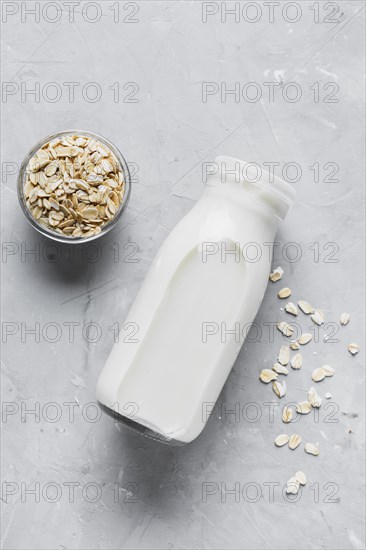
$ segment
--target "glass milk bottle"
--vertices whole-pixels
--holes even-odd
[[[271,265],[272,250],[268,252],[269,244],[274,242],[278,225],[285,217],[296,193],[287,183],[239,160],[229,157],[218,157],[205,186],[203,195],[193,208],[174,228],[161,247],[125,321],[134,324],[136,331],[132,342],[123,341],[123,334],[113,347],[98,381],[97,398],[102,407],[118,419],[146,435],[171,444],[189,443],[198,436],[206,424],[208,407],[216,402],[243,343],[249,324],[253,322],[261,303],[267,286]]]

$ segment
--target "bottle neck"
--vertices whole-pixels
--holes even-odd
[[[211,168],[207,182],[207,188],[216,195],[222,198],[242,204],[247,207],[262,210],[264,213],[273,215],[280,221],[284,220],[295,198],[295,192],[293,188],[281,179],[274,176],[263,170],[257,165],[247,163],[231,157],[217,157]]]

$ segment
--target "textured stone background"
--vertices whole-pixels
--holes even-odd
[[[140,1],[119,3],[120,22],[116,21],[117,2],[80,2],[72,20],[65,2],[55,2],[37,17],[23,11],[34,7],[34,2],[3,2],[2,29],[3,82],[2,125],[3,339],[2,396],[4,404],[2,439],[3,511],[2,536],[4,549],[223,548],[364,548],[364,333],[363,178],[364,168],[363,99],[364,3],[359,1],[279,3],[270,22],[266,3],[240,3],[240,9],[262,9],[255,24],[229,15],[224,22],[219,11],[202,22],[202,9],[221,10],[221,3]],[[293,288],[293,299],[307,299],[325,312],[328,324],[304,350],[304,368],[289,375],[286,402],[305,399],[312,369],[326,362],[336,368],[336,375],[318,385],[319,393],[332,392],[332,404],[290,426],[282,424],[280,407],[275,405],[272,418],[269,403],[279,403],[271,389],[258,382],[258,370],[274,361],[282,341],[277,331],[272,342],[265,324],[285,317],[275,293],[282,283],[270,285],[256,321],[263,331],[260,340],[245,343],[204,433],[188,447],[171,448],[143,439],[104,416],[93,422],[96,381],[113,342],[113,325],[122,323],[157,250],[177,221],[190,209],[202,192],[202,162],[212,160],[221,153],[260,163],[297,163],[301,168],[296,205],[279,231],[274,263],[285,268],[284,285]],[[53,248],[26,223],[16,197],[16,170],[28,149],[46,134],[68,128],[83,128],[102,133],[120,148],[136,174],[129,209],[114,232],[98,242],[98,248]],[[263,95],[258,102],[216,94],[202,101],[202,82],[257,84]],[[321,453],[318,458],[272,445],[275,436],[282,432],[298,431],[305,441],[319,442]],[[296,504],[282,494],[283,484],[300,468],[309,479]],[[298,102],[283,100],[282,91],[293,92],[287,83],[295,82],[302,95]],[[345,347],[352,340],[362,345],[360,353],[352,358]],[[349,326],[338,328],[340,312],[348,311],[352,316]],[[273,102],[269,101],[267,83],[280,83]],[[99,340],[93,331],[87,336],[85,325],[98,322]],[[293,262],[294,247],[286,247],[290,241],[298,244],[302,256]],[[226,412],[237,405],[244,412],[238,419]],[[74,102],[68,97],[68,82],[76,82]],[[314,176],[314,163],[320,163],[319,182]],[[39,97],[23,93],[39,86]],[[204,498],[206,483],[215,494]],[[69,338],[70,323],[74,323],[74,338]],[[255,11],[248,11],[245,18],[254,19]],[[235,487],[241,494],[224,494]],[[318,81],[319,101],[313,94]],[[95,90],[102,96],[93,103]],[[302,316],[303,329],[310,323]]]

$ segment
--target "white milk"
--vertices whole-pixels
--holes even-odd
[[[113,348],[98,382],[97,399],[108,411],[117,413],[116,417],[149,436],[175,444],[190,442],[200,434],[207,420],[207,412],[215,403],[238,354],[244,339],[263,299],[271,266],[271,246],[267,243],[273,243],[279,222],[285,217],[295,195],[291,187],[277,177],[272,184],[267,173],[262,172],[259,182],[257,172],[238,160],[228,157],[217,157],[215,172],[208,179],[204,194],[195,206],[178,224],[170,234],[159,251],[150,269],[126,320],[139,328],[133,338],[137,342],[128,342],[123,333]]]

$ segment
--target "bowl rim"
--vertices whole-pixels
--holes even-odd
[[[63,130],[55,132],[38,141],[25,155],[20,167],[17,183],[17,190],[18,200],[22,210],[29,223],[40,233],[54,241],[69,244],[81,244],[93,241],[105,235],[115,227],[124,210],[125,210],[129,201],[131,193],[131,176],[127,162],[118,148],[109,140],[102,135],[89,130],[70,129],[72,130]],[[89,137],[99,141],[108,147],[116,157],[121,167],[124,177],[124,192],[123,199],[114,217],[103,227],[101,232],[96,235],[88,237],[81,237],[63,236],[44,227],[35,220],[28,208],[25,202],[24,191],[24,180],[27,167],[32,156],[45,144],[61,136],[67,136],[71,134]]]

